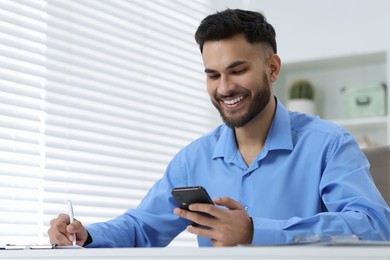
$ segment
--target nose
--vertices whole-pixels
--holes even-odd
[[[223,75],[221,75],[218,87],[218,91],[221,95],[228,96],[233,90],[234,86],[227,76]]]

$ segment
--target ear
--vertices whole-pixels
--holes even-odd
[[[269,66],[269,72],[270,70],[269,79],[272,81],[270,82],[274,82],[277,80],[281,67],[281,61],[278,55],[276,54],[272,54],[271,57],[270,56],[268,60]]]

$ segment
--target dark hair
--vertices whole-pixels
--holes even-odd
[[[268,23],[264,15],[258,12],[236,9],[228,9],[208,16],[202,20],[195,34],[195,39],[199,46],[202,53],[203,51],[203,46],[206,41],[215,41],[229,38],[237,34],[243,33],[249,43],[255,43],[264,42],[270,45],[275,53],[277,53],[277,46],[275,38],[276,34],[272,25]]]

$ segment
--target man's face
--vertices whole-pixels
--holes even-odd
[[[243,35],[238,35],[228,39],[216,41],[207,41],[203,47],[203,60],[207,77],[207,89],[213,104],[219,111],[224,122],[231,127],[242,127],[260,115],[272,96],[271,89],[271,83],[268,72],[264,50],[260,44],[251,44],[247,42]]]

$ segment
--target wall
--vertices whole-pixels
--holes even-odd
[[[388,26],[390,22],[390,1],[386,0],[326,0],[319,1],[303,0],[214,0],[216,10],[222,10],[226,8],[239,8],[263,11],[270,23],[274,25],[277,35],[279,54],[284,62],[348,55],[360,53],[367,53],[390,49],[390,30]]]

